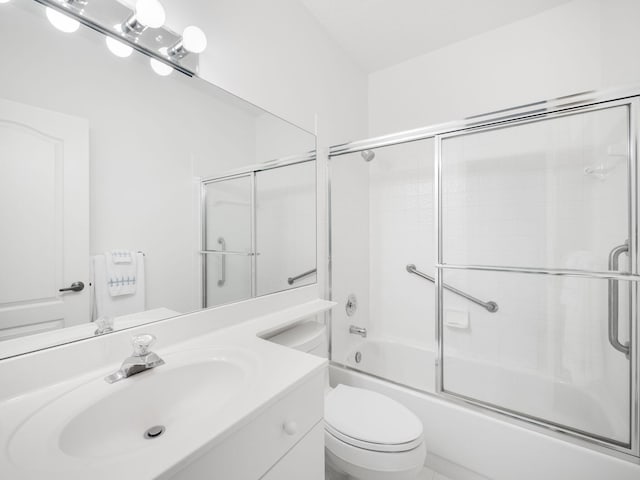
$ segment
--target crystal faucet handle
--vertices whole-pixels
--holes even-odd
[[[145,355],[149,352],[149,348],[155,343],[156,339],[155,335],[149,334],[140,334],[142,335],[137,335],[132,338],[132,343],[134,350],[134,356],[141,356]]]

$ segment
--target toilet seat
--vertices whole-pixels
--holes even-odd
[[[326,432],[341,441],[351,446],[377,452],[405,452],[417,448],[423,441],[423,425],[416,415],[398,402],[376,392],[348,386],[340,384],[325,397],[325,428]]]
[[[423,441],[422,436],[410,442],[398,444],[388,444],[367,442],[350,436],[338,431],[325,422],[325,429],[326,433],[331,435],[337,439],[349,445],[359,448],[376,452],[380,452],[384,453],[389,452],[403,452],[414,449],[420,445]]]

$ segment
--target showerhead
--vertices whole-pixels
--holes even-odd
[[[360,152],[363,159],[367,162],[368,162],[372,161],[375,157],[375,152],[372,150],[364,150]]]

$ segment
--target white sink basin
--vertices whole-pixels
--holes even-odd
[[[257,362],[251,352],[239,349],[208,349],[186,351],[162,356],[166,364],[111,384],[105,382],[102,375],[71,390],[37,411],[16,430],[9,444],[9,452],[13,463],[25,466],[33,465],[34,458],[45,468],[81,468],[84,463],[103,460],[110,463],[124,456],[135,456],[142,450],[179,444],[184,437],[198,435],[223,407],[244,391],[255,373]],[[145,438],[145,431],[154,426],[164,426],[164,433],[154,438]]]

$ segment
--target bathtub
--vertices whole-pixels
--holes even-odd
[[[347,356],[346,365],[382,378],[391,379],[395,382],[416,389],[428,392],[433,392],[435,383],[435,371],[434,367],[435,357],[434,352],[417,345],[413,345],[401,342],[368,338],[357,345]]]
[[[428,452],[427,466],[454,480],[573,480],[640,480],[640,465],[634,460],[624,459],[562,439],[562,434],[553,434],[539,427],[518,424],[501,415],[472,409],[449,401],[434,394],[434,352],[421,346],[392,341],[368,339],[359,344],[348,356],[345,366],[332,362],[330,369],[331,385],[341,383],[373,390],[390,396],[414,411],[423,421]],[[610,416],[599,408],[599,404],[575,389],[564,389],[565,403],[578,409],[588,409],[596,416],[610,422]],[[513,378],[501,371],[497,376],[509,383],[517,380],[534,391],[552,387],[542,378],[529,378],[523,382],[524,372],[512,372]],[[481,377],[474,372],[474,363],[457,358],[450,360],[449,371],[466,373],[468,381],[477,381]],[[524,394],[521,401],[533,402],[541,396]],[[473,390],[482,392],[482,385],[475,385]],[[571,415],[572,409],[568,407],[566,415]],[[488,366],[480,365],[486,373]],[[362,373],[353,368],[369,372]],[[503,367],[494,364],[495,369]],[[392,383],[383,378],[393,379]]]

